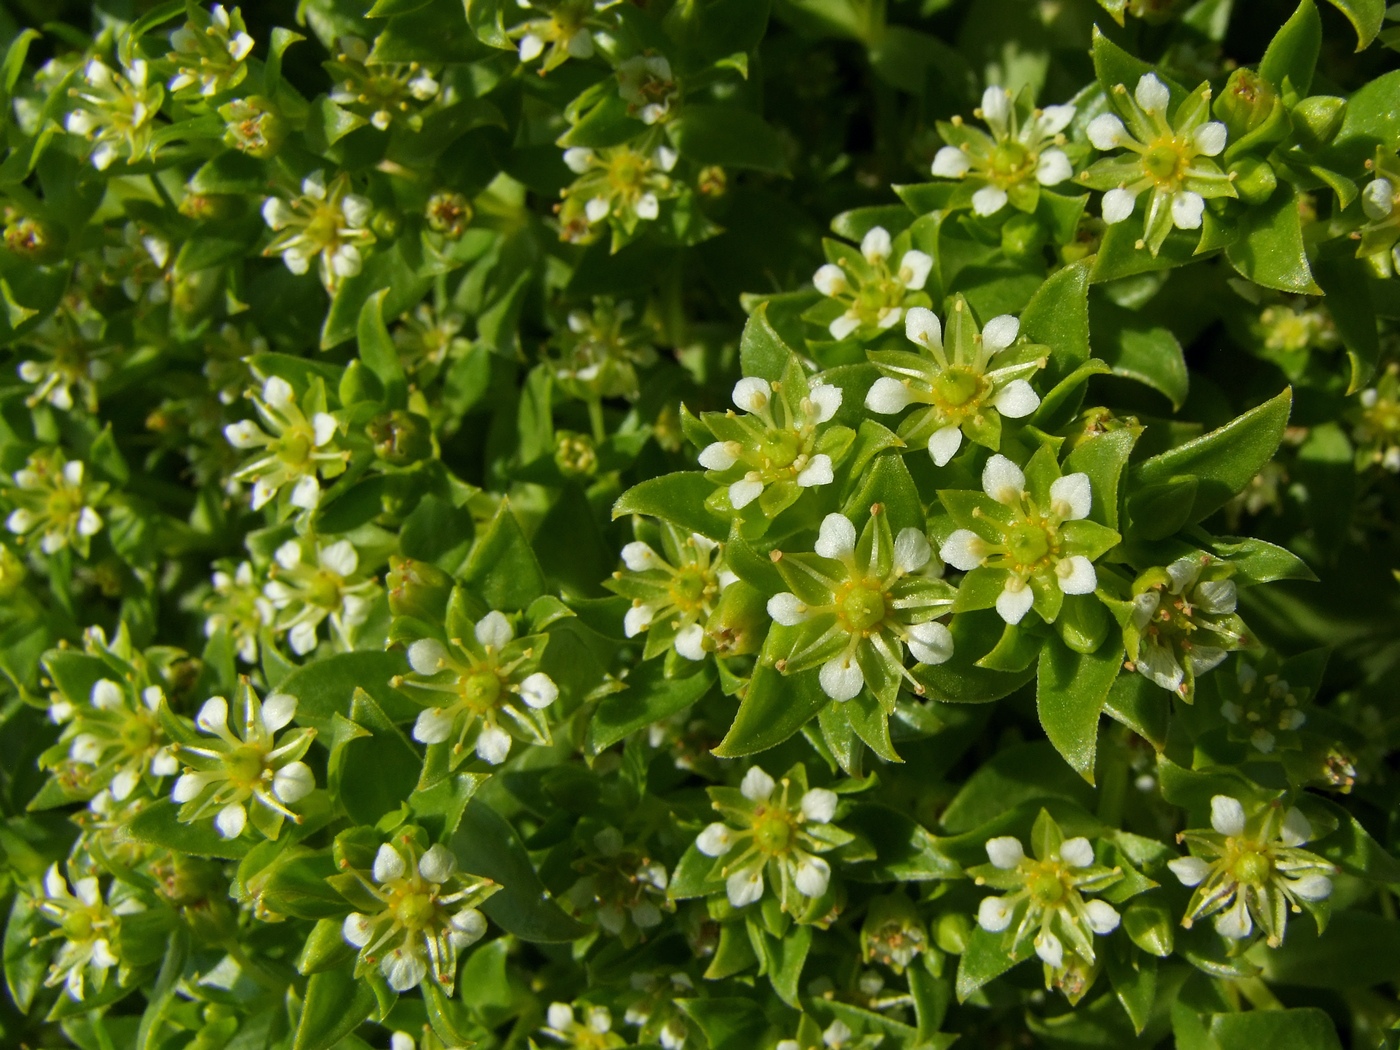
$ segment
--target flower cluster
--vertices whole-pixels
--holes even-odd
[[[55,939],[61,942],[45,980],[46,986],[64,986],[73,999],[82,1001],[88,991],[102,993],[112,969],[124,970],[117,946],[122,917],[145,911],[145,905],[119,882],[113,880],[107,900],[103,900],[99,879],[93,875],[85,875],[72,880],[72,889],[57,865],[53,864],[46,873],[43,882],[43,896],[34,900],[35,910],[59,928],[41,940]]]

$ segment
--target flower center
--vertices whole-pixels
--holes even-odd
[[[74,942],[82,942],[92,939],[96,932],[93,917],[88,910],[72,911],[66,916],[62,924],[62,928],[67,939]]]
[[[1056,865],[1045,865],[1039,867],[1028,879],[1027,885],[1033,899],[1044,907],[1052,907],[1057,905],[1063,900],[1066,890],[1061,874],[1060,868]]]
[[[1044,527],[1030,523],[1021,523],[1012,527],[1006,539],[1008,549],[1014,560],[1021,565],[1034,565],[1042,561],[1051,550],[1051,538]]]
[[[762,448],[763,454],[771,467],[780,468],[791,466],[798,456],[801,450],[796,436],[789,432],[769,433],[764,440]]]
[[[1180,142],[1174,136],[1157,140],[1142,156],[1142,163],[1145,170],[1161,185],[1174,185],[1179,179],[1185,166],[1185,159]]]
[[[252,788],[260,782],[264,767],[264,755],[262,749],[252,744],[245,744],[236,748],[224,756],[223,762],[229,781],[239,788]]]
[[[865,581],[853,585],[841,600],[839,607],[840,617],[851,632],[866,632],[880,624],[886,616],[885,596],[875,581]]]
[[[673,578],[669,589],[672,600],[677,607],[684,611],[693,611],[701,607],[710,589],[709,574],[699,567],[692,565],[680,569]]]
[[[753,829],[755,843],[762,852],[771,855],[785,852],[790,846],[793,834],[793,830],[788,814],[780,810],[760,808],[756,813]]]
[[[1000,182],[1011,183],[1019,181],[1025,176],[1033,158],[1025,146],[1016,142],[1005,142],[998,146],[992,153],[989,164],[990,174]]]
[[[874,280],[864,284],[856,295],[854,309],[865,323],[876,323],[883,312],[902,303],[905,290],[903,284],[896,279],[888,279]]]
[[[430,924],[434,916],[436,909],[433,895],[423,892],[407,892],[394,905],[394,914],[398,923],[407,929],[414,930],[422,929]]]
[[[1248,850],[1240,854],[1231,867],[1231,871],[1239,882],[1255,884],[1261,884],[1269,878],[1273,867],[1271,860],[1264,853]]]
[[[342,602],[341,589],[342,577],[321,569],[315,576],[308,587],[307,595],[308,601],[325,609],[332,610],[339,608]]]
[[[497,674],[491,671],[483,670],[468,675],[459,680],[459,689],[463,699],[471,710],[479,715],[484,714],[494,707],[501,693],[501,681]]]
[[[153,742],[153,726],[145,719],[141,717],[134,717],[125,721],[120,730],[120,737],[125,748],[130,753],[141,753],[148,749]]]
[[[288,467],[300,470],[305,468],[309,462],[315,443],[314,433],[308,425],[289,427],[278,440],[277,455]]]
[[[643,156],[629,149],[624,149],[613,157],[609,165],[608,179],[615,193],[627,199],[640,195],[649,163]]]
[[[982,384],[981,376],[966,368],[953,367],[944,370],[938,374],[933,385],[935,395],[945,407],[958,408],[966,405],[979,395]]]

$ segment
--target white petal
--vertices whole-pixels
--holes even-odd
[[[172,801],[182,804],[191,800],[199,795],[206,783],[205,778],[195,773],[186,773],[178,778],[172,791]]]
[[[119,964],[119,959],[112,953],[110,945],[106,938],[98,938],[92,944],[91,965],[99,969],[109,969]]]
[[[932,551],[924,532],[914,528],[906,528],[901,530],[894,540],[893,570],[902,574],[912,573],[924,567],[931,557]]]
[[[842,701],[850,700],[859,694],[864,685],[863,675],[853,655],[842,655],[823,664],[819,672],[819,682],[824,693],[833,700]]]
[[[1181,229],[1197,229],[1201,227],[1204,208],[1204,199],[1200,194],[1183,190],[1174,194],[1171,203],[1171,212],[1174,225]]]
[[[269,440],[266,434],[251,420],[243,420],[226,426],[223,433],[230,445],[241,450],[248,450],[260,447]]]
[[[810,898],[818,897],[825,893],[828,887],[830,878],[830,865],[820,857],[808,856],[799,861],[794,878],[794,882],[799,892]]]
[[[1234,612],[1237,606],[1237,586],[1233,580],[1225,579],[1202,582],[1195,590],[1195,604],[1198,609],[1212,614],[1226,614]]]
[[[1060,859],[1074,867],[1091,867],[1094,863],[1094,853],[1092,845],[1087,838],[1080,836],[1063,841],[1060,850]]]
[[[986,852],[991,863],[1000,870],[1013,870],[1017,868],[1025,856],[1023,846],[1017,838],[1010,836],[1001,836],[989,840],[986,844]]]
[[[840,408],[843,400],[843,393],[842,388],[831,384],[819,382],[811,387],[808,398],[816,409],[815,423],[824,423],[830,420]]]
[[[954,640],[948,628],[940,623],[930,621],[922,624],[913,625],[908,628],[907,644],[916,661],[923,664],[936,665],[946,662],[954,653]]]
[[[1019,334],[1019,321],[1015,316],[1004,314],[991,318],[984,327],[982,333],[984,346],[993,352],[997,352],[1008,347],[1015,341]]]
[[[1030,588],[1016,577],[1009,575],[1002,591],[995,603],[996,610],[1006,623],[1014,625],[1020,622],[1033,605],[1033,594]]]
[[[954,423],[941,428],[933,433],[928,440],[928,451],[935,464],[940,467],[946,465],[956,453],[961,446],[963,438],[960,428]]]
[[[372,869],[372,874],[374,881],[382,884],[402,877],[406,870],[406,863],[403,857],[396,848],[386,842],[380,846],[376,854]]]
[[[755,765],[749,768],[741,782],[740,789],[744,797],[754,802],[762,802],[769,799],[776,787],[775,780],[760,767]]]
[[[484,761],[492,765],[501,765],[508,756],[511,745],[511,738],[508,733],[496,726],[487,725],[482,728],[476,744],[476,754]]]
[[[1076,113],[1076,106],[1067,104],[1045,106],[1041,112],[1038,125],[1043,136],[1053,136],[1064,130],[1073,119]]]
[[[940,557],[947,564],[961,571],[970,571],[981,566],[985,557],[986,544],[976,533],[966,529],[959,529],[954,531],[940,547]]]
[[[108,786],[112,796],[116,801],[123,801],[128,798],[139,782],[139,773],[129,768],[119,771]]]
[[[1118,912],[1107,902],[1100,900],[1091,900],[1084,903],[1090,928],[1098,935],[1107,935],[1113,931],[1119,926],[1121,918]]]
[[[1092,594],[1097,585],[1096,572],[1092,564],[1086,557],[1076,555],[1066,558],[1060,558],[1055,567],[1057,582],[1062,593],[1068,595]]]
[[[1202,155],[1213,157],[1221,153],[1225,147],[1227,140],[1227,129],[1225,124],[1213,120],[1198,127],[1192,133],[1193,142],[1198,153]]]
[[[594,197],[585,204],[585,215],[590,223],[595,224],[600,222],[607,218],[611,209],[608,199],[603,197]]]
[[[1390,216],[1395,206],[1395,191],[1393,183],[1387,178],[1377,176],[1361,192],[1361,203],[1363,212],[1369,220],[1380,222]]]
[[[523,64],[534,60],[543,52],[545,45],[542,38],[532,33],[527,33],[519,40],[518,57]]]
[[[402,1031],[396,1031],[391,1033],[390,1042],[390,1050],[416,1050],[416,1043],[413,1037],[409,1033]]]
[[[761,495],[764,487],[762,481],[745,478],[731,484],[728,490],[731,506],[737,509],[742,509]]]
[[[805,621],[808,615],[807,607],[793,594],[787,592],[783,592],[770,597],[767,603],[767,612],[771,619],[784,626],[793,626]]]
[[[1007,203],[1009,199],[1007,192],[1001,188],[991,185],[987,185],[977,190],[972,197],[972,207],[975,214],[984,217],[993,215],[1000,211]]]
[[[726,892],[731,905],[737,909],[759,901],[763,893],[763,883],[762,866],[754,866],[731,874],[726,881]]]
[[[1219,934],[1230,939],[1241,940],[1249,936],[1252,930],[1252,922],[1247,909],[1246,901],[1243,895],[1239,893],[1233,906],[1216,917],[1214,927]]]
[[[727,853],[733,847],[733,834],[727,826],[718,822],[709,824],[696,839],[696,848],[703,854],[710,857],[719,857]]]
[[[993,405],[1002,416],[1013,419],[1023,418],[1030,415],[1039,407],[1040,399],[1028,382],[1023,379],[1015,379],[998,391],[993,400]]]
[[[263,401],[272,408],[283,412],[294,403],[295,395],[292,387],[286,380],[278,376],[273,376],[266,380],[263,387],[262,394]]]
[[[296,624],[289,633],[289,642],[293,652],[299,655],[305,655],[313,650],[317,644],[317,623],[308,621]]]
[[[1170,102],[1170,92],[1166,85],[1153,73],[1147,73],[1140,78],[1134,93],[1136,100],[1143,110],[1149,113],[1165,113]]]
[[[1311,840],[1313,836],[1313,831],[1307,818],[1295,807],[1290,807],[1285,816],[1280,833],[1280,839],[1286,847],[1298,847]]]
[[[771,397],[771,386],[768,381],[757,377],[744,377],[737,382],[732,393],[733,402],[740,410],[750,413],[758,413],[766,409]]]
[[[477,641],[484,647],[489,647],[497,651],[505,647],[513,638],[513,632],[508,621],[502,613],[493,610],[485,615],[475,626],[474,633]]]
[[[948,178],[960,178],[966,175],[971,168],[971,162],[964,152],[956,147],[944,146],[936,153],[932,166],[932,174],[937,177]]]
[[[854,312],[848,311],[829,323],[828,330],[832,337],[838,341],[846,338],[861,327],[861,320]]]
[[[1245,830],[1246,818],[1242,804],[1231,796],[1217,795],[1211,799],[1211,825],[1216,832],[1227,837],[1241,836]]]
[[[1008,929],[1012,916],[1012,908],[1008,906],[1005,900],[1000,897],[987,897],[982,900],[978,908],[977,921],[979,926],[988,932],[997,933]]]
[[[673,149],[664,145],[660,145],[653,154],[652,158],[654,165],[666,173],[673,170],[679,159],[679,154]]]
[[[563,156],[564,162],[568,168],[576,174],[584,174],[591,165],[595,154],[591,149],[580,147],[574,147],[565,150]]]
[[[264,202],[262,209],[262,215],[267,226],[274,231],[279,231],[284,228],[295,219],[295,212],[286,200],[276,197],[269,197]]]
[[[941,326],[937,317],[929,308],[919,307],[912,307],[905,313],[905,328],[906,336],[910,341],[926,348],[942,348]]]
[[[899,275],[906,289],[918,292],[924,288],[933,266],[933,260],[931,256],[924,252],[917,250],[910,250],[905,252],[900,262]]]
[[[654,193],[646,193],[641,196],[634,205],[634,211],[638,218],[645,220],[655,220],[659,214],[659,201]]]
[[[115,709],[123,706],[124,694],[118,683],[106,678],[97,681],[92,688],[90,698],[92,705],[99,709],[106,710]]]
[[[449,738],[456,716],[452,710],[440,708],[426,708],[418,714],[413,731],[413,738],[421,743],[428,744],[442,743]]]
[[[481,939],[487,931],[487,922],[481,912],[474,908],[465,908],[452,915],[449,933],[453,947],[460,950]]]
[[[179,771],[178,762],[173,753],[167,748],[162,748],[152,757],[149,769],[152,775],[162,777],[173,775]]]
[[[427,975],[427,965],[418,955],[407,953],[400,949],[396,948],[384,957],[381,969],[391,989],[397,992],[404,992],[418,986]]]
[[[1045,150],[1036,166],[1036,182],[1043,186],[1058,186],[1074,173],[1074,167],[1063,150]]]
[[[265,727],[272,733],[276,733],[290,723],[297,709],[298,702],[295,697],[285,693],[273,693],[267,697],[262,706],[262,715]]]
[[[808,464],[798,475],[795,482],[801,488],[814,487],[829,484],[834,481],[834,471],[830,457],[825,454],[819,454],[811,458]]]
[[[329,443],[335,435],[339,425],[335,417],[328,413],[320,412],[315,415],[313,421],[315,443],[318,448]]]
[[[910,403],[910,393],[905,384],[893,378],[882,376],[874,382],[868,392],[865,401],[866,409],[881,414],[894,414],[904,409]]]
[[[1105,151],[1116,149],[1129,137],[1121,119],[1113,114],[1105,113],[1093,118],[1086,127],[1085,134],[1096,150]]]
[[[430,676],[438,672],[446,665],[448,654],[444,645],[434,639],[421,639],[411,644],[407,654],[410,665],[416,674]]]
[[[278,546],[274,554],[274,559],[281,568],[290,572],[294,570],[301,564],[302,550],[300,543],[295,540],[289,540]]]
[[[640,541],[632,541],[625,545],[621,552],[621,557],[628,570],[638,572],[662,568],[665,563],[647,543]]]
[[[247,814],[244,806],[240,803],[234,802],[221,809],[214,819],[215,826],[220,836],[226,839],[237,838],[243,831],[246,826]]]
[[[829,263],[820,267],[813,276],[813,284],[824,295],[831,297],[837,296],[848,290],[849,286],[844,272],[839,266]]]
[[[315,787],[315,781],[310,767],[299,761],[295,761],[279,769],[274,776],[272,787],[273,794],[284,804],[292,805],[312,792]]]
[[[1194,887],[1198,885],[1209,875],[1211,866],[1205,859],[1192,856],[1185,856],[1168,861],[1168,867],[1183,885],[1189,887]]]
[[[1063,964],[1063,947],[1057,936],[1047,930],[1043,930],[1035,937],[1034,944],[1036,953],[1042,961],[1053,969],[1058,970]]]
[[[442,884],[448,881],[457,868],[457,858],[445,847],[439,843],[430,847],[419,860],[418,869],[420,875],[430,883]]]
[[[366,197],[352,193],[344,196],[340,203],[342,214],[347,225],[354,229],[360,229],[366,226],[373,210],[373,203]]]
[[[675,636],[672,643],[676,652],[684,658],[693,661],[703,661],[707,655],[703,645],[705,636],[704,628],[699,623],[692,623],[682,628]]]
[[[706,446],[700,453],[698,458],[700,465],[709,470],[724,471],[732,467],[737,460],[735,455],[730,451],[728,442],[718,441]]]
[[[356,276],[362,269],[362,257],[357,246],[350,244],[343,244],[335,250],[331,258],[331,266],[334,273],[339,277],[346,278]]]
[[[655,611],[650,605],[640,604],[629,607],[624,616],[624,630],[626,637],[631,638],[649,628],[655,615]]]
[[[853,554],[857,538],[856,530],[851,520],[838,513],[831,513],[824,518],[819,531],[819,535],[814,547],[816,553],[825,558],[840,560]]]
[[[994,454],[988,461],[983,471],[982,482],[984,492],[993,499],[1005,505],[1014,506],[1018,504],[1025,490],[1026,483],[1024,474],[1019,467],[1002,454]]]
[[[807,820],[818,823],[828,823],[833,819],[839,798],[834,791],[818,788],[807,791],[803,796],[800,804],[801,812]]]
[[[574,1024],[575,1020],[573,1009],[567,1004],[559,1002],[553,1002],[548,1008],[546,1017],[549,1027],[559,1030],[565,1030]]]
[[[1316,873],[1311,873],[1294,880],[1289,880],[1287,884],[1292,893],[1303,900],[1312,901],[1319,901],[1328,898],[1332,891],[1332,882],[1327,876]]]
[[[890,255],[892,248],[891,236],[886,229],[879,226],[874,226],[866,233],[861,242],[861,252],[867,261],[873,265],[882,261]]]
[[[1133,212],[1135,206],[1136,194],[1123,188],[1115,188],[1107,191],[1104,195],[1102,202],[1102,216],[1104,221],[1109,224],[1114,224],[1126,220]]]
[[[358,567],[358,555],[352,543],[347,540],[340,540],[319,551],[318,561],[322,568],[343,577],[348,577],[354,574]]]
[[[520,683],[519,690],[521,697],[529,707],[539,710],[549,707],[557,700],[559,693],[558,687],[548,675],[542,672],[533,672]]]
[[[321,490],[318,480],[313,474],[300,478],[293,488],[290,498],[291,505],[302,509],[311,510],[316,508],[320,501]]]
[[[214,734],[227,729],[228,706],[225,698],[216,696],[209,699],[201,706],[196,718],[196,723],[200,729],[207,733]]]

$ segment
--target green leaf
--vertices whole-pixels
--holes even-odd
[[[1133,429],[1125,428],[1099,434],[1078,446],[1065,460],[1062,467],[1063,475],[1083,471],[1090,479],[1093,498],[1089,519],[1112,529],[1118,529],[1119,484],[1139,432]]]
[[[740,346],[740,364],[744,375],[763,378],[773,382],[780,381],[793,356],[793,351],[771,324],[767,315],[768,303],[760,303],[745,324]]]
[[[1297,806],[1316,828],[1335,826],[1334,830],[1309,843],[1308,848],[1331,861],[1348,874],[1373,881],[1387,883],[1400,882],[1400,863],[1379,844],[1351,813],[1336,803],[1316,795],[1307,794],[1299,797]]]
[[[649,515],[672,523],[684,529],[722,541],[728,537],[729,525],[725,519],[711,512],[704,501],[717,487],[700,471],[679,471],[648,479],[624,492],[614,505],[612,515],[614,519],[629,514]]]
[[[1136,1033],[1141,1034],[1148,1023],[1156,996],[1158,963],[1156,958],[1115,937],[1104,947],[1105,965],[1113,991],[1132,1023]]]
[[[1002,816],[1009,810],[1021,804],[1038,804],[1047,799],[1059,799],[1087,808],[1093,805],[1093,790],[1068,767],[1051,745],[1043,741],[1007,745],[986,761],[968,778],[941,816],[941,823],[947,832],[954,835],[970,833]]]
[[[1311,921],[1296,921],[1289,924],[1286,937],[1279,947],[1250,954],[1259,965],[1266,981],[1285,985],[1351,991],[1400,980],[1400,921],[1367,912],[1341,909],[1330,917],[1325,935],[1319,935]]]
[[[1302,0],[1296,11],[1274,36],[1267,48],[1259,68],[1260,75],[1276,87],[1281,87],[1286,77],[1301,97],[1308,94],[1322,42],[1322,24],[1313,0]]]
[[[1296,194],[1291,186],[1283,186],[1264,204],[1247,208],[1237,221],[1240,236],[1225,248],[1226,258],[1240,274],[1262,286],[1290,293],[1316,295],[1322,292],[1314,280],[1307,258]]]
[[[1353,259],[1318,261],[1314,269],[1315,277],[1326,295],[1330,315],[1346,350],[1351,367],[1351,378],[1346,392],[1349,396],[1364,388],[1373,377],[1380,353],[1376,311],[1371,295],[1368,269],[1362,261]]]
[[[800,1009],[799,990],[800,978],[812,941],[812,927],[808,925],[794,927],[782,938],[767,936],[762,937],[765,969],[773,988],[784,1002],[796,1009]]]
[[[845,820],[850,827],[859,829],[875,848],[877,859],[868,863],[852,866],[849,870],[850,877],[869,882],[916,882],[939,879],[957,879],[963,876],[963,868],[940,850],[936,837],[911,817],[893,808],[871,803],[864,803],[855,807]]]
[[[1188,394],[1189,376],[1181,345],[1174,333],[1165,326],[1151,324],[1140,315],[1106,300],[1096,298],[1090,309],[1098,353],[1114,374],[1142,383],[1156,390],[1167,398],[1174,410],[1180,410]]]
[[[493,610],[520,611],[545,592],[545,579],[532,548],[524,534],[507,500],[503,500],[496,514],[481,533],[463,569],[463,582]]]
[[[742,694],[740,705],[728,732],[713,753],[721,757],[737,757],[753,754],[776,746],[794,734],[831,700],[820,688],[815,669],[786,677],[761,658]],[[790,636],[785,633],[790,629],[773,627],[765,651]]]
[[[1091,263],[1084,261],[1061,269],[1041,285],[1021,314],[1021,330],[1031,341],[1051,347],[1051,359],[1045,374],[1047,379],[1057,381],[1066,377],[1090,358],[1090,319],[1088,297]]]
[[[381,289],[370,296],[361,308],[357,330],[360,359],[379,379],[384,386],[387,408],[404,408],[407,402],[407,381],[398,349],[386,328],[383,313],[383,305],[389,289]]]
[[[1040,721],[1050,741],[1070,765],[1089,783],[1094,783],[1094,766],[1099,717],[1113,682],[1121,669],[1123,650],[1121,641],[1115,637],[1091,655],[1074,652],[1053,636],[1042,649],[1037,672],[1037,707]]]
[[[1247,1012],[1216,1015],[1212,1020],[1210,1033],[1221,1050],[1343,1050],[1331,1019],[1323,1010],[1315,1008],[1252,1010]]]
[[[361,1024],[375,1008],[376,998],[368,982],[356,979],[348,967],[319,972],[309,977],[301,1015],[292,1045],[292,1050],[329,1050]]]
[[[750,998],[730,998],[714,997],[702,999],[675,999],[675,1003],[702,1032],[710,1050],[751,1050],[760,1045],[768,1023],[759,1005]]]
[[[981,987],[1031,956],[1034,950],[1031,937],[1024,938],[1019,946],[1013,950],[1007,950],[1002,933],[992,933],[974,925],[966,948],[960,958],[956,978],[956,993],[959,1002],[963,1002]]]
[[[656,659],[641,664],[627,677],[625,690],[607,695],[600,701],[590,720],[584,745],[590,755],[597,755],[639,729],[683,710],[698,700],[715,682],[713,666],[706,662],[697,673],[675,679],[667,678],[664,673],[664,661]]]
[[[1288,421],[1292,400],[1291,388],[1217,429],[1147,460],[1129,472],[1129,493],[1135,492],[1145,486],[1164,483],[1177,476],[1195,476],[1199,482],[1187,521],[1199,521],[1220,507],[1250,482],[1277,449]]]
[[[408,671],[407,663],[402,653],[379,651],[358,651],[328,656],[294,670],[279,684],[278,690],[298,698],[297,723],[314,727],[323,739],[329,740],[333,732],[335,715],[349,718],[356,689],[363,689],[394,722],[404,722],[416,716],[419,707],[399,694],[389,684],[392,678]]]
[[[1206,545],[1211,552],[1229,561],[1236,569],[1242,579],[1251,583],[1264,583],[1288,579],[1315,581],[1319,578],[1301,559],[1286,549],[1256,538],[1211,537]]]
[[[1140,78],[1149,72],[1154,73],[1173,90],[1173,94],[1177,97],[1184,93],[1182,88],[1152,66],[1130,54],[1112,41],[1095,26],[1091,46],[1091,51],[1096,77],[1103,91],[1110,95],[1119,84],[1124,85],[1130,92],[1134,90]]]
[[[48,972],[48,953],[35,950],[30,941],[45,934],[53,928],[33,906],[29,897],[21,893],[15,894],[6,925],[3,943],[3,959],[6,984],[12,1001],[22,1013],[27,1013]]]
[[[522,940],[543,943],[564,943],[585,935],[586,929],[568,916],[555,904],[539,879],[529,856],[512,826],[478,797],[468,804],[458,829],[451,839],[451,847],[464,871],[493,880],[503,888],[481,904],[481,910],[493,921]]]
[[[373,825],[385,814],[400,807],[413,791],[419,779],[422,763],[419,753],[365,690],[357,687],[354,691],[350,709],[350,722],[368,732],[344,739],[332,750],[329,766],[329,787],[352,821],[363,825]],[[363,770],[374,769],[374,776],[365,776]]]
[[[133,838],[180,853],[227,859],[239,859],[247,853],[251,845],[249,838],[225,839],[215,829],[212,816],[189,824],[178,822],[176,815],[180,807],[165,797],[152,802],[138,813],[126,827]]]
[[[1358,36],[1357,52],[1363,50],[1370,45],[1379,33],[1383,24],[1386,12],[1386,0],[1330,0],[1334,7],[1341,11],[1352,24]]]
[[[671,134],[681,155],[697,164],[757,170],[780,175],[788,175],[788,164],[783,142],[773,127],[752,111],[735,106],[706,104],[686,104],[671,125]]]

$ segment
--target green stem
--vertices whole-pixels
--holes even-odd
[[[1283,1008],[1281,1003],[1262,980],[1256,977],[1236,980],[1234,984],[1255,1009],[1264,1010],[1278,1010]]]
[[[603,410],[600,399],[596,398],[588,399],[587,403],[592,432],[595,443],[600,444],[606,440],[607,434]]]

